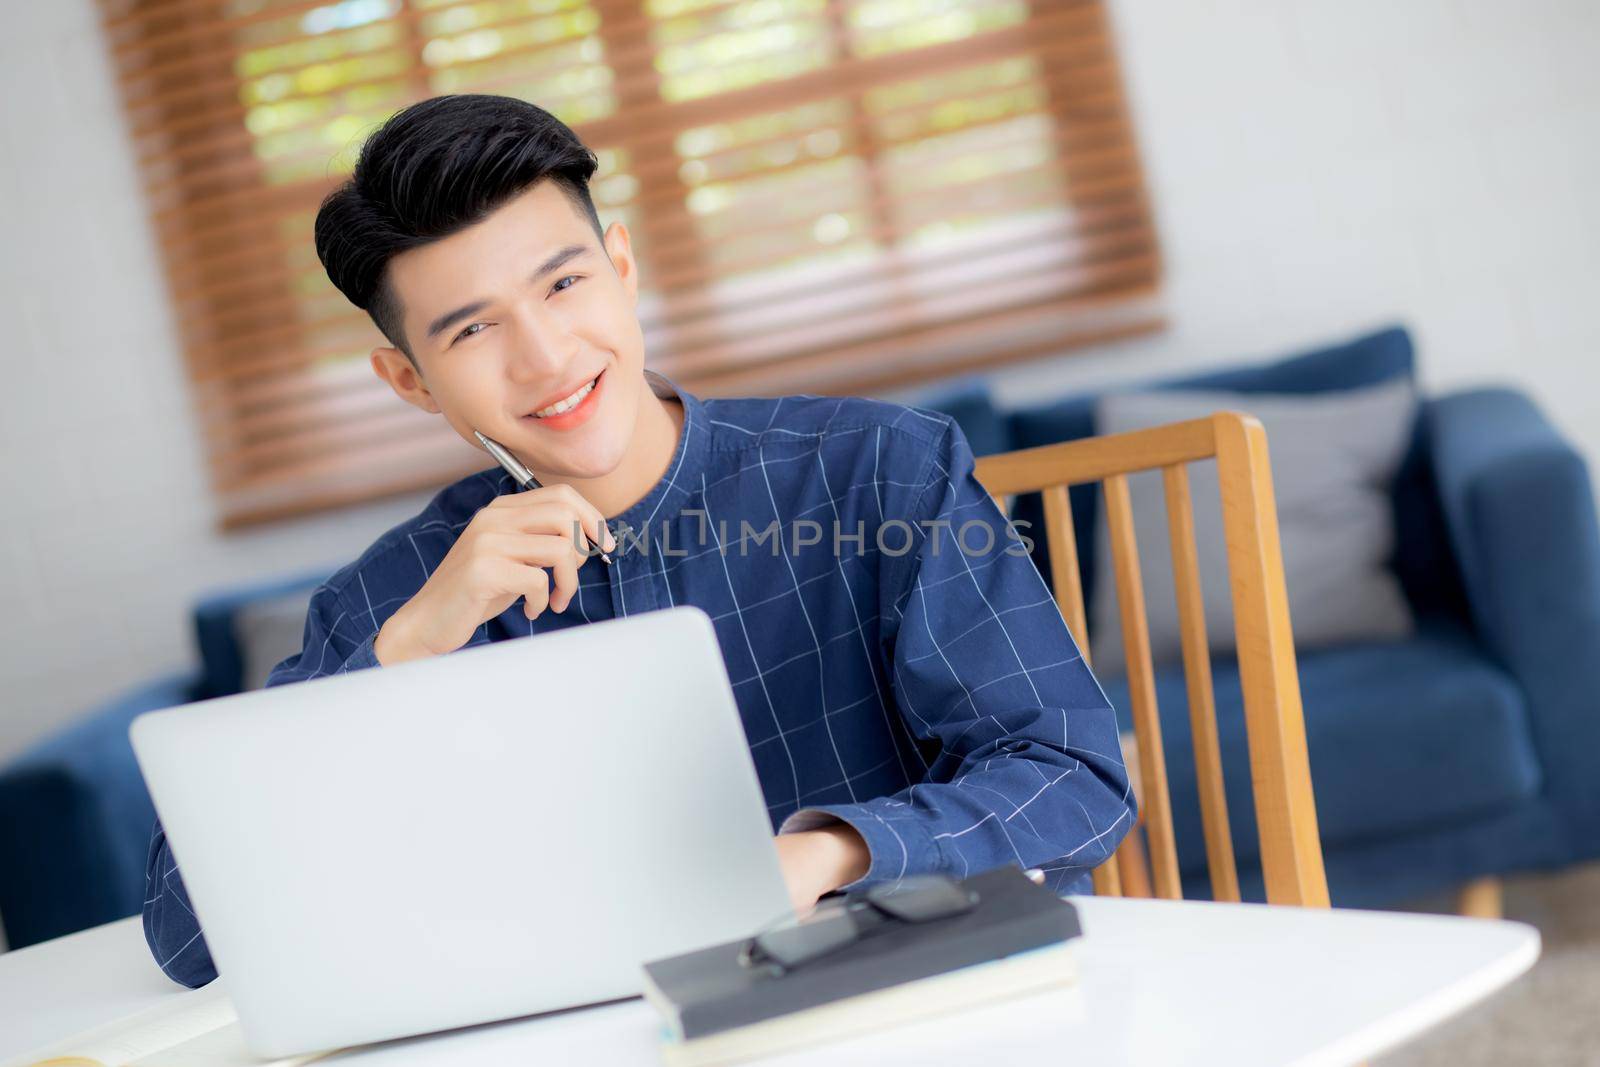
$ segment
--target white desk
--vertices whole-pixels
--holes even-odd
[[[812,1051],[771,1059],[766,1064],[954,1065],[1056,1062],[1091,1064],[1340,1064],[1356,1062],[1404,1042],[1511,981],[1535,962],[1541,946],[1537,930],[1519,923],[1379,912],[1325,911],[1189,902],[1075,898],[1085,931],[1078,953],[1082,978],[1078,988],[910,1025]],[[149,955],[137,917],[0,956],[0,1062],[184,992],[160,974]],[[642,1001],[482,1026],[358,1049],[324,1061],[342,1067],[390,1067],[504,1062],[654,1064],[655,1016]]]

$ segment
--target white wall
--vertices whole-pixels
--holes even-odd
[[[1509,379],[1529,389],[1592,457],[1600,456],[1598,272],[1600,207],[1579,180],[1600,175],[1595,103],[1600,97],[1600,6],[1586,0],[1230,0],[1112,0],[1165,251],[1171,330],[1155,338],[1000,374],[1002,399],[1028,401],[1042,390],[1275,354],[1400,318],[1416,329],[1425,380],[1433,386]],[[6,327],[0,541],[0,758],[125,686],[192,661],[186,611],[197,594],[222,584],[352,557],[380,531],[420,507],[423,495],[241,535],[216,535],[165,292],[89,0],[0,0],[0,320]]]
[[[1600,458],[1600,78],[1600,5],[1590,0],[1110,0],[1166,260],[1167,332],[1089,355],[1008,370],[996,378],[1001,398],[1022,403],[1062,388],[1284,354],[1399,320],[1413,329],[1424,385],[1434,390],[1505,381],[1524,387],[1593,461]]]
[[[193,663],[188,610],[197,595],[223,584],[351,559],[381,531],[419,508],[426,495],[242,535],[217,535],[166,292],[91,0],[0,0],[0,300],[5,396],[0,422],[0,684],[0,762],[34,738],[134,683]]]

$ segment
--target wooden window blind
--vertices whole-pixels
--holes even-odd
[[[869,392],[1156,328],[1160,258],[1107,16],[1096,0],[99,0],[165,270],[225,528],[441,484],[487,463],[442,421],[403,404],[371,373],[366,354],[382,337],[327,281],[311,243],[312,220],[323,196],[347,176],[363,137],[403,105],[442,92],[494,92],[526,98],[561,116],[602,160],[592,191],[603,223],[624,220],[639,252],[647,363],[702,395]]]

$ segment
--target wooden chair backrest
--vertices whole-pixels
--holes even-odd
[[[1227,815],[1187,464],[1215,458],[1218,470],[1253,789],[1267,902],[1327,907],[1328,893],[1318,833],[1265,432],[1256,418],[1225,411],[1206,418],[1128,433],[1096,437],[979,457],[975,475],[1005,513],[1007,496],[1041,492],[1054,590],[1063,618],[1085,657],[1089,656],[1083,590],[1067,487],[1102,482],[1136,740],[1140,805],[1155,896],[1178,899],[1181,891],[1140,569],[1127,478],[1136,472],[1162,471],[1205,844],[1214,899],[1238,901],[1240,893]],[[1096,893],[1122,894],[1117,864],[1108,862],[1094,871]],[[1118,855],[1134,845],[1131,834]]]

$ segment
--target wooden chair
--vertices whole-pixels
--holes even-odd
[[[1137,759],[1130,759],[1149,856],[1145,862],[1138,832],[1129,834],[1113,859],[1094,871],[1095,890],[1100,895],[1147,893],[1177,900],[1181,892],[1140,570],[1127,478],[1132,473],[1160,469],[1163,476],[1206,853],[1214,899],[1240,900],[1224,793],[1187,464],[1214,458],[1218,466],[1252,783],[1268,903],[1327,907],[1328,893],[1317,826],[1265,432],[1255,418],[1227,412],[1161,427],[979,457],[975,475],[1005,512],[1007,496],[1041,491],[1055,596],[1065,621],[1087,658],[1088,648],[1082,586],[1067,487],[1102,482],[1126,656]]]

